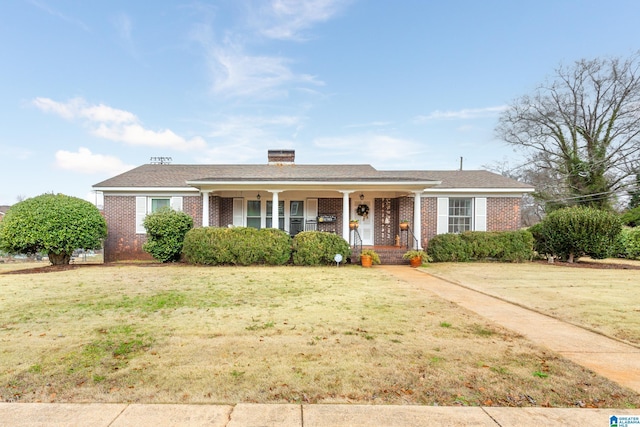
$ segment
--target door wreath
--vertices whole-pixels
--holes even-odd
[[[361,204],[357,206],[356,212],[357,214],[365,219],[367,219],[369,214],[369,206],[365,204]]]

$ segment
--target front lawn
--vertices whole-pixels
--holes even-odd
[[[0,274],[0,397],[4,401],[191,403],[284,402],[454,405],[547,406],[640,407],[640,396],[528,342],[524,338],[488,322],[473,313],[414,288],[376,269],[364,269],[356,266],[313,268],[291,267],[199,267],[180,265],[145,264],[141,265],[82,266],[72,270],[38,274]]]
[[[566,321],[596,330],[610,336],[635,344],[640,346],[640,269],[586,268],[587,263],[630,265],[636,267],[640,266],[640,261],[614,260],[591,261],[585,258],[581,261],[585,267],[564,265],[557,263],[553,265],[542,263],[501,264],[495,263],[430,263],[428,271],[433,274],[534,309]]]

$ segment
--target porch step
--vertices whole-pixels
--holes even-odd
[[[384,246],[364,246],[363,249],[371,249],[378,253],[382,265],[408,265],[409,261],[402,258],[403,254],[408,250],[406,247]],[[351,259],[354,264],[360,264],[360,249],[352,248],[352,254]]]

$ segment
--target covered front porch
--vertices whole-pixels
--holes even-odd
[[[202,197],[202,226],[239,226],[259,228],[279,228],[294,236],[299,232],[313,230],[331,232],[341,236],[354,247],[375,246],[394,248],[398,241],[402,248],[422,248],[421,230],[422,220],[421,190],[378,189],[368,188],[353,189],[301,188],[277,189],[255,186],[249,189],[210,189],[203,187],[199,189]],[[401,231],[399,226],[400,220],[408,220],[410,224],[410,232]],[[348,226],[351,219],[358,219],[358,228],[355,232]]]

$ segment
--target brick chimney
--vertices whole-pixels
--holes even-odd
[[[268,164],[294,164],[295,158],[295,150],[268,150]]]

